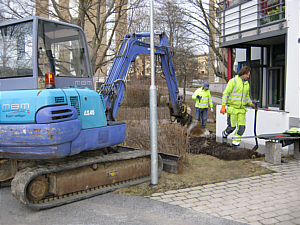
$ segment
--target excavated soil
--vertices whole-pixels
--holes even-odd
[[[205,154],[213,156],[223,160],[234,160],[251,159],[256,158],[263,157],[263,155],[250,149],[240,148],[234,148],[229,144],[225,142],[222,143],[216,142],[216,138],[214,134],[209,135],[205,135],[205,130],[203,130],[199,121],[196,126],[193,127],[190,131],[190,152],[194,154]]]
[[[191,137],[190,140],[190,152],[194,154],[205,154],[213,156],[223,160],[234,160],[251,159],[256,158],[263,157],[263,155],[250,149],[240,148],[233,148],[227,143],[220,143],[215,141],[215,137],[216,136],[212,135],[208,137]]]

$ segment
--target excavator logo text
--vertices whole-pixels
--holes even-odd
[[[10,111],[21,110],[22,112],[26,111],[27,113],[27,108],[29,111],[30,105],[29,103],[22,103],[20,104],[3,104],[2,107],[2,111],[12,110]]]

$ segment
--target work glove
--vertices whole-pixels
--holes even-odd
[[[255,109],[255,104],[251,104],[250,107],[253,107],[251,108]]]
[[[214,112],[214,110],[215,109],[211,108],[211,112]]]
[[[222,107],[220,111],[220,113],[224,115],[225,113],[225,109],[226,111],[225,106],[226,105],[222,105]]]
[[[199,95],[196,96],[200,101],[201,97],[200,95]]]

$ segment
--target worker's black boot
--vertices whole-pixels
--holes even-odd
[[[223,130],[222,134],[222,138],[225,138],[226,139],[228,135],[225,130],[224,132]]]

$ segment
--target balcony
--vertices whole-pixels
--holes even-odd
[[[222,42],[222,47],[232,46],[237,47],[246,43],[254,45],[261,46],[272,44],[272,42],[280,42],[284,41],[284,36],[286,33],[285,4],[285,0],[227,0],[219,2],[219,4],[223,10],[220,13],[220,17],[221,33],[220,37]]]

